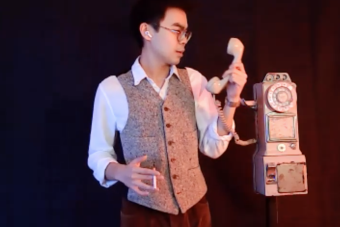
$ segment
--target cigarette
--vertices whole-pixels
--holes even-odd
[[[156,189],[157,188],[157,184],[156,177],[154,174],[152,178],[153,182],[153,188]],[[155,167],[152,169],[155,170]]]

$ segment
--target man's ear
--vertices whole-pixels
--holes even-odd
[[[150,26],[148,24],[144,23],[143,22],[140,26],[140,32],[143,38],[146,40],[150,41],[152,37],[152,35],[150,31]]]

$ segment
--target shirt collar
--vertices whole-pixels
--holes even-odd
[[[139,59],[140,59],[140,55],[135,61],[131,69],[134,80],[134,84],[135,86],[139,84],[143,79],[148,78],[148,77],[144,70],[140,64]],[[181,79],[178,73],[177,67],[174,65],[173,64],[170,68],[170,72],[168,76],[169,78],[173,75],[176,75],[179,80],[181,80]]]

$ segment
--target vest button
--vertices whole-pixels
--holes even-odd
[[[171,145],[175,142],[172,141],[168,141],[168,145]]]
[[[174,174],[173,177],[173,179],[177,179],[178,177],[178,175]]]
[[[165,107],[164,110],[167,111],[170,109],[167,107]]]
[[[172,126],[168,123],[167,125],[166,123],[166,127],[169,128]]]
[[[177,160],[175,158],[171,158],[171,162],[173,162]]]

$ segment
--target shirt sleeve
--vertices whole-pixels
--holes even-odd
[[[95,179],[99,182],[101,186],[108,188],[118,181],[110,181],[106,180],[105,175],[105,171],[107,167],[110,162],[117,162],[117,157],[113,147],[115,137],[116,127],[117,124],[115,115],[108,99],[103,89],[100,84],[97,89],[94,101],[92,121],[91,127],[90,140],[88,154],[88,166],[93,172]]]
[[[192,87],[193,92],[195,100],[196,116],[196,120],[200,136],[199,141],[199,149],[203,154],[212,158],[217,158],[221,156],[227,149],[232,138],[232,134],[230,133],[227,135],[220,136],[217,131],[218,111],[215,105],[214,99],[211,93],[206,90],[207,80],[202,74],[195,70],[190,68],[187,68],[188,73]],[[235,129],[235,123],[233,119],[232,129]]]

